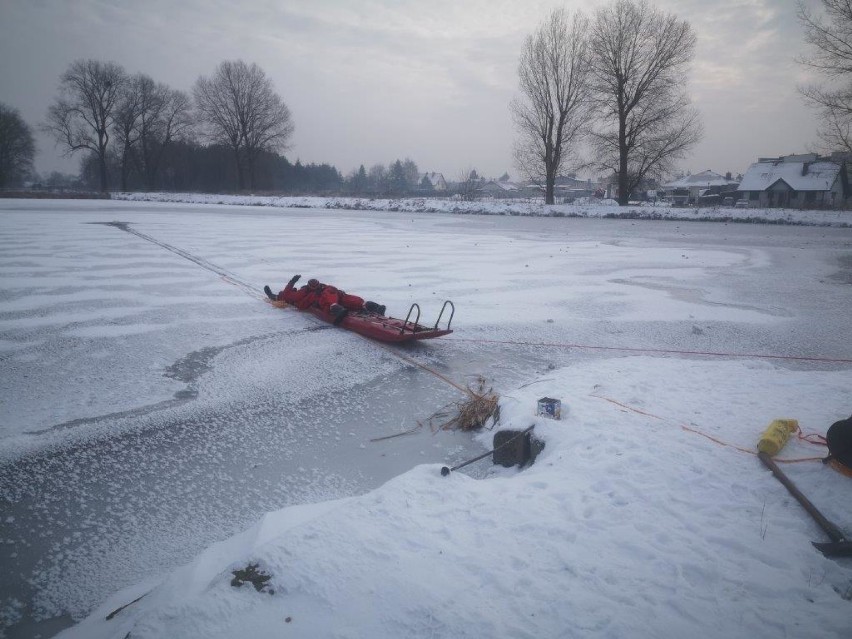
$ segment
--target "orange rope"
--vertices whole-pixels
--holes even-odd
[[[723,441],[711,436],[696,429],[691,428],[684,425],[680,425],[680,428],[684,430],[701,436],[720,445],[734,449],[752,455],[756,455],[756,453],[750,449],[743,448]]]
[[[477,343],[486,343],[529,346],[545,346],[550,347],[629,352],[708,356],[721,357],[731,357],[761,359],[771,359],[828,363],[839,363],[852,364],[852,359],[767,354],[706,351],[627,347],[614,347],[579,344],[544,342],[530,342],[515,340],[474,339],[470,338],[448,337],[447,341],[463,341]]]
[[[701,436],[722,446],[731,448],[744,453],[755,456],[758,454],[754,451],[720,440],[701,431],[682,424],[677,425],[683,430]],[[617,401],[607,397],[592,394],[591,396],[611,403],[633,412],[665,422],[670,423],[667,419]],[[775,459],[776,462],[783,463],[795,463],[811,461],[822,461],[822,457],[810,457],[808,458],[786,459]],[[803,437],[806,441],[811,442]]]
[[[816,433],[810,433],[806,435],[802,433],[800,429],[797,429],[797,435],[798,439],[806,442],[811,444],[824,446],[828,445],[825,437]]]
[[[437,371],[425,365],[420,363],[415,360],[396,351],[390,347],[379,342],[375,342],[371,340],[371,342],[379,346],[394,355],[398,358],[423,370],[430,373],[439,379],[452,386],[461,392],[467,395],[471,395],[471,391],[468,389],[463,387]],[[365,336],[360,336],[365,339],[369,339]]]

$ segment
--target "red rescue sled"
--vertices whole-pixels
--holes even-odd
[[[396,343],[435,338],[449,334],[453,332],[450,327],[454,313],[454,304],[447,299],[442,307],[434,326],[425,326],[419,323],[420,317],[420,306],[416,303],[412,304],[405,320],[361,311],[348,313],[337,325],[338,326],[379,341]],[[333,315],[315,306],[304,309],[321,320],[333,324],[335,319]],[[438,328],[446,309],[449,308],[449,316],[445,327]],[[274,302],[275,305],[284,305],[284,302]]]

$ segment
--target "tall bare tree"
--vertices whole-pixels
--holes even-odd
[[[515,143],[514,156],[516,165],[527,178],[544,188],[546,204],[553,204],[555,181],[560,171],[572,160],[578,159],[577,148],[585,126],[588,88],[587,79],[589,70],[587,33],[589,20],[577,11],[572,19],[564,9],[556,9],[547,17],[534,34],[527,37],[519,60],[518,71],[522,97],[512,101],[511,108],[519,137]]]
[[[148,77],[142,74],[138,74],[127,79],[120,94],[113,125],[113,131],[121,148],[120,154],[120,187],[122,191],[128,191],[128,180],[132,159],[132,152],[139,139],[139,129],[138,125],[142,110],[142,85]]]
[[[285,149],[294,129],[290,110],[274,90],[272,83],[259,66],[253,63],[249,66],[241,60],[222,62],[210,78],[200,77],[194,88],[194,98],[201,119],[207,127],[207,135],[211,141],[229,146],[234,153],[238,174],[238,184],[241,191],[245,186],[245,170],[248,171],[249,187],[254,189],[254,171],[256,158],[262,151],[275,151]]]
[[[800,1],[798,5],[798,17],[804,29],[806,43],[811,47],[811,55],[799,61],[814,69],[826,78],[827,84],[806,86],[799,89],[809,103],[819,111],[822,119],[819,135],[828,150],[845,150],[852,153],[852,0],[820,0],[822,7],[820,15]]]
[[[98,161],[100,188],[104,193],[108,188],[107,165],[107,149],[120,95],[126,80],[126,75],[122,67],[116,64],[89,59],[74,61],[60,78],[59,95],[49,109],[44,129],[53,134],[59,144],[66,146],[68,155],[81,150],[87,150],[93,153]]]
[[[402,164],[403,172],[405,177],[406,189],[409,190],[414,190],[418,187],[420,179],[420,173],[417,164],[410,158],[406,157]]]
[[[627,205],[630,193],[648,177],[657,177],[672,170],[676,160],[681,159],[702,137],[702,129],[698,114],[684,89],[687,71],[694,55],[696,38],[688,22],[678,19],[675,15],[662,13],[643,0],[617,0],[597,11],[590,30],[590,45],[592,102],[596,125],[591,136],[600,169],[613,172],[617,176],[619,205]]]
[[[375,164],[368,170],[368,181],[370,190],[374,193],[384,193],[388,187],[388,172],[383,164]]]
[[[134,155],[148,190],[155,189],[163,155],[171,143],[186,136],[192,129],[190,98],[185,92],[173,89],[162,83],[157,83],[146,77],[142,83],[141,100],[142,107],[138,125],[139,137],[139,147]]]
[[[169,144],[176,139],[180,139],[191,127],[190,100],[187,94],[173,89],[162,83],[157,83],[147,75],[141,73],[128,78],[121,93],[112,130],[120,143],[121,190],[127,190],[130,170],[134,165],[143,179],[148,190],[155,188],[161,158]]]
[[[24,179],[32,171],[35,149],[32,131],[16,109],[0,103],[0,188],[15,185]]]
[[[474,167],[469,167],[461,172],[458,177],[457,184],[456,195],[463,201],[477,201],[481,195],[482,181]]]

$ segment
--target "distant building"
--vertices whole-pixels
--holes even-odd
[[[481,182],[479,189],[481,195],[486,196],[499,198],[512,197],[518,196],[520,189],[518,185],[508,181],[490,180]]]
[[[446,191],[448,187],[442,173],[432,172],[428,172],[420,175],[420,180],[421,184],[425,180],[430,184],[433,190],[438,191]]]
[[[554,187],[554,195],[557,200],[567,202],[571,202],[578,198],[585,197],[590,197],[595,193],[596,187],[590,178],[585,180],[577,178],[574,173],[563,176],[556,176]]]
[[[575,174],[556,176],[554,183],[554,198],[557,203],[569,203],[580,197],[591,197],[597,189],[597,184],[590,179],[578,179]],[[532,181],[523,184],[515,184],[516,190],[514,196],[528,198],[543,197],[545,189],[543,183]]]
[[[725,176],[710,170],[706,170],[696,174],[688,175],[662,185],[659,190],[663,195],[665,199],[677,205],[682,205],[698,203],[702,198],[706,199],[712,196],[719,196],[724,193],[737,191],[738,183],[728,172]]]
[[[629,201],[642,201],[655,200],[663,196],[663,191],[655,178],[647,177],[643,177],[640,181],[629,194]],[[592,186],[596,189],[595,196],[610,199],[618,199],[619,195],[618,176],[613,173],[599,178],[597,184]]]
[[[774,158],[761,158],[747,170],[738,189],[751,207],[788,208],[842,208],[847,205],[850,191],[846,160],[839,153],[829,158],[821,157],[816,154],[800,154]]]

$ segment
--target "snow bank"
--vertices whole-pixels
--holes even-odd
[[[487,200],[468,202],[446,199],[409,198],[387,199],[332,197],[290,197],[177,193],[113,193],[113,199],[154,202],[259,206],[287,208],[361,210],[490,215],[617,218],[624,219],[663,219],[670,220],[789,224],[794,225],[852,227],[852,216],[849,211],[806,211],[786,209],[736,209],[732,207],[674,208],[664,203],[657,204],[643,203],[620,208],[615,200],[596,200],[584,198],[572,204],[546,206],[541,202],[516,202],[504,200]]]
[[[547,446],[534,465],[525,470],[495,468],[490,478],[478,481],[457,472],[444,479],[437,465],[423,465],[360,497],[286,509],[267,515],[250,530],[207,549],[193,562],[166,576],[148,593],[149,583],[120,592],[62,637],[324,637],[682,637],[699,631],[701,637],[847,637],[852,609],[852,562],[826,559],[809,544],[824,535],[756,458],[733,447],[752,449],[762,429],[775,417],[797,417],[805,431],[818,430],[850,408],[842,403],[852,382],[852,372],[787,371],[762,363],[717,362],[631,357],[594,362],[551,372],[501,399],[502,428],[533,425]],[[838,526],[852,527],[850,480],[816,461],[785,466],[792,479]],[[231,586],[232,572],[253,563],[270,576],[271,593]],[[557,422],[533,416],[536,399],[545,395],[563,399],[563,419]],[[825,450],[792,440],[781,457],[814,457]],[[107,621],[106,615],[145,594]],[[489,446],[493,431],[480,435]]]

